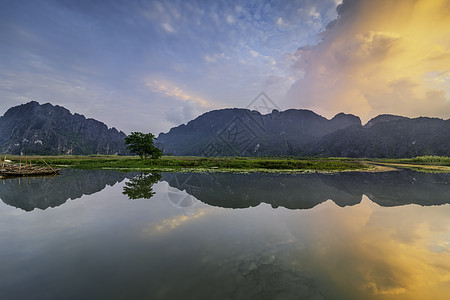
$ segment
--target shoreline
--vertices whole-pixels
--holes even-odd
[[[397,171],[401,169],[410,169],[421,172],[450,172],[450,157],[422,157],[407,159],[378,159],[356,158],[322,158],[268,157],[182,157],[166,156],[156,160],[142,160],[135,156],[94,155],[86,156],[22,156],[2,155],[15,163],[26,162],[36,165],[49,165],[61,168],[94,169],[105,170],[163,172],[216,172],[249,173],[259,172],[272,173],[328,173],[351,172],[382,172]]]

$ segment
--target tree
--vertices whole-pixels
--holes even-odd
[[[155,159],[159,159],[162,155],[162,151],[154,145],[154,135],[150,133],[145,134],[141,132],[133,132],[125,138],[125,144],[127,145],[127,149],[131,152],[138,155],[143,159],[145,159],[150,156],[150,158]]]

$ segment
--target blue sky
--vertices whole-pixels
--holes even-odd
[[[340,1],[331,0],[267,1],[154,1],[132,0],[124,1],[0,0],[0,115],[10,107],[33,100],[43,103],[50,102],[104,122],[126,132],[137,131],[158,133],[185,122],[209,110],[230,107],[246,107],[261,91],[265,91],[281,109],[296,108],[310,108],[328,117],[342,111],[369,117],[379,113],[402,113],[413,116],[424,113],[450,117],[448,101],[449,66],[446,59],[444,66],[417,71],[420,75],[406,80],[402,74],[383,83],[391,87],[384,94],[364,86],[364,82],[357,82],[358,91],[342,82],[337,90],[328,84],[339,78],[359,78],[355,64],[343,60],[330,62],[325,58],[347,51],[359,53],[362,46],[387,41],[394,44],[405,30],[395,26],[381,30],[377,22],[363,26],[371,13],[358,0],[344,1],[339,17],[336,8]],[[441,101],[436,110],[405,110],[403,106],[391,108],[380,104],[383,99],[399,92],[399,88],[410,89],[413,84],[426,85],[426,89],[410,96],[414,99],[431,91]],[[431,42],[440,44],[443,54],[448,54],[448,40],[436,39]],[[352,21],[366,32],[354,32],[345,23]],[[337,18],[337,26],[326,28],[328,23]],[[382,57],[379,65],[389,62],[386,57]],[[342,39],[345,48],[335,48]],[[380,6],[381,10],[391,10],[390,6]],[[374,57],[362,57],[365,63]],[[383,12],[375,10],[375,17]],[[440,34],[448,34],[444,29]]]

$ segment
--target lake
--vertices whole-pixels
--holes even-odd
[[[64,170],[63,175],[52,178],[25,178],[2,180],[0,188],[0,299],[448,299],[450,290],[450,174],[425,174],[407,170],[381,173],[295,174],[162,173],[158,174],[124,173],[109,171]]]

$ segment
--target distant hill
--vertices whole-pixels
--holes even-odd
[[[385,122],[387,122],[397,120],[403,120],[408,119],[408,118],[400,116],[387,114],[381,114],[383,115],[378,115],[378,116],[372,119],[364,125],[365,128],[369,128],[378,123]]]
[[[363,157],[385,157],[392,158],[413,157],[425,155],[429,155],[450,156],[450,120],[445,120],[434,118],[427,118],[423,117],[411,119],[402,117],[378,122],[369,121],[370,126],[352,126],[344,129],[338,130],[321,138],[316,145],[312,148],[310,153],[315,155],[330,156]]]
[[[167,134],[161,133],[156,142],[162,146],[165,154],[210,156],[223,155],[248,156],[272,155],[306,155],[320,138],[339,129],[354,125],[361,126],[361,121],[357,116],[340,113],[330,120],[308,110],[300,110],[292,109],[281,112],[276,110],[269,114],[263,115],[256,111],[235,108],[211,111],[204,114],[186,124],[173,128]]]
[[[391,115],[381,115],[374,118],[363,126],[358,116],[341,113],[329,120],[311,111],[292,109],[280,112],[276,110],[269,114],[263,115],[256,111],[235,108],[210,111],[187,123],[173,128],[167,133],[161,133],[156,142],[163,150],[165,154],[180,155],[221,156],[332,156],[365,157],[411,157],[423,155],[437,155],[450,156],[450,120],[445,120],[434,118],[409,118]]]
[[[161,133],[154,143],[167,155],[224,156],[325,156],[348,157],[384,157],[395,158],[428,155],[450,156],[450,121],[436,118],[410,118],[392,115],[379,115],[363,126],[359,117],[349,114],[339,113],[331,119],[327,119],[309,110],[291,109],[284,111],[275,110],[265,115],[246,109],[233,108],[210,111],[187,123],[173,128],[167,133]],[[80,155],[99,154],[127,154],[124,142],[125,134],[100,122],[69,111],[63,107],[47,103],[42,105],[33,101],[10,109],[0,119],[0,153],[13,154],[38,154],[45,155],[68,154]]]
[[[0,153],[15,154],[39,154],[43,155],[72,154],[86,155],[93,154],[125,154],[126,152],[124,141],[125,133],[117,131],[115,128],[109,128],[102,122],[92,119],[87,119],[82,115],[76,113],[71,115],[70,111],[60,106],[55,106],[48,103],[41,105],[37,101],[33,101],[28,103],[11,108],[0,118]]]

